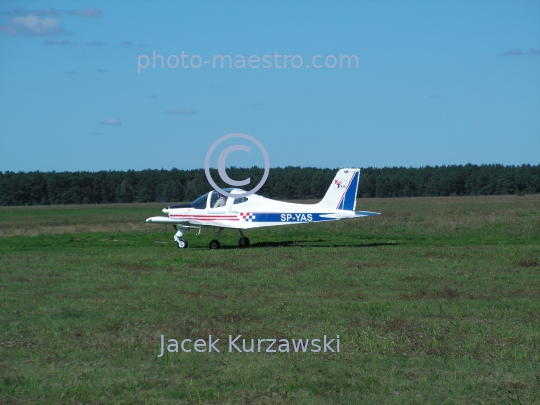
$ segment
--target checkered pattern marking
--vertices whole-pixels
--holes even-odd
[[[240,219],[244,221],[251,222],[253,222],[251,221],[257,217],[253,214],[248,212],[249,213],[241,213],[243,212],[239,213]]]

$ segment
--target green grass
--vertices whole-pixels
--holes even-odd
[[[148,216],[159,215],[159,205],[0,208],[0,306],[2,310],[0,336],[0,403],[84,403],[159,404],[198,403],[293,404],[398,403],[402,404],[540,403],[540,196],[358,200],[358,209],[382,212],[381,217],[247,231],[253,247],[237,249],[238,232],[224,230],[221,240],[225,249],[210,252],[207,246],[213,236],[210,230],[186,233],[190,248],[180,251],[172,240],[174,229],[143,223]],[[226,337],[240,334],[247,339],[269,338],[308,339],[340,335],[340,353],[227,353]],[[220,337],[222,353],[168,353],[158,359],[161,334],[170,339]]]

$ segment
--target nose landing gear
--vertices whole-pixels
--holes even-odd
[[[182,238],[183,235],[185,231],[183,228],[177,227],[176,226],[177,232],[174,237],[175,242],[177,243],[178,247],[179,248],[183,249],[188,247],[188,243],[187,240]]]

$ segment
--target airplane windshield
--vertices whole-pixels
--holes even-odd
[[[210,204],[210,207],[214,208],[221,207],[225,206],[227,198],[216,191],[212,191],[212,192],[208,192],[202,195],[193,201],[190,205],[192,208],[199,209],[207,209],[208,194],[212,193]],[[227,192],[231,192],[234,188],[224,188],[223,190]]]
[[[192,208],[199,209],[205,209],[207,204],[207,198],[209,193],[205,193],[205,194],[199,197],[190,204]]]

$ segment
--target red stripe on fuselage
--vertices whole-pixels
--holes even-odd
[[[210,218],[208,217],[225,218],[229,217],[231,218],[235,218],[238,216],[234,215],[215,215],[195,214],[172,214],[169,216],[174,217],[205,217]]]
[[[205,214],[199,215],[195,215],[189,214],[191,215],[177,214],[171,214],[170,217],[174,218],[190,220],[207,221],[224,220],[235,221],[239,221],[239,220],[236,216],[226,215],[203,215]]]

